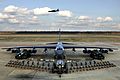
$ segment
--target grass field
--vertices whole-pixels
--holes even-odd
[[[63,34],[61,35],[61,39],[62,41],[73,42],[120,42],[120,36],[119,34],[115,35],[117,34]],[[0,41],[3,42],[1,41],[16,42],[29,42],[27,41],[36,42],[50,42],[57,41],[58,39],[58,35],[56,34],[14,34],[10,35],[0,35]]]

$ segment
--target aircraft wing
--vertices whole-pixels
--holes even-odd
[[[66,49],[75,48],[82,48],[87,49],[88,48],[95,49],[93,48],[98,49],[108,49],[117,50],[117,48],[113,48],[105,47],[96,47],[92,46],[94,47],[90,46],[78,46],[70,45],[72,46],[68,45],[64,45],[65,50]]]
[[[29,48],[34,48],[32,49],[40,48],[44,48],[55,49],[56,46],[54,45],[48,45],[44,46],[18,46],[14,47],[2,48],[3,49],[16,49]]]
[[[14,47],[2,48],[3,49],[15,49],[28,48],[34,48],[32,49],[40,48],[44,48],[55,49],[56,47],[56,45],[48,45],[44,46],[18,46]],[[110,49],[117,50],[117,48],[113,48],[103,47],[99,47],[85,46],[78,46],[70,45],[72,46],[68,45],[63,45],[64,49],[77,48],[84,48],[85,49],[89,48],[93,49],[91,48],[95,49],[93,48],[100,49]]]

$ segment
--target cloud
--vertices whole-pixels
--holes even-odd
[[[47,11],[53,10],[52,9],[48,7],[44,7],[42,8],[37,8],[33,9],[33,14],[36,15],[44,15],[53,14]],[[59,16],[66,17],[72,17],[72,12],[71,12],[68,10],[64,10],[62,11],[57,12],[55,13]]]
[[[14,19],[17,18],[13,15],[6,14],[4,13],[0,13],[0,22],[7,23],[8,22],[13,23],[17,23],[17,20]]]
[[[30,10],[29,10],[26,8],[18,8],[17,13],[25,15],[28,14],[30,14]]]
[[[114,20],[110,17],[97,17],[97,21],[103,22],[108,21],[106,22],[112,21]]]
[[[42,15],[49,14],[51,13],[47,12],[51,10],[51,8],[45,7],[41,8],[37,8],[33,9],[33,13],[36,15]]]
[[[39,19],[38,18],[37,16],[33,16],[32,19],[33,20]]]
[[[13,29],[17,30],[19,29],[24,30],[24,29],[29,30],[30,28],[30,30],[34,29],[39,30],[37,29],[41,30],[45,29],[44,30],[48,29],[47,30],[51,29],[55,29],[59,28],[55,26],[61,25],[60,27],[64,29],[82,30],[90,30],[95,29],[100,30],[98,29],[104,30],[104,29],[108,30],[112,29],[116,29],[116,30],[120,29],[120,24],[117,23],[119,22],[118,20],[120,19],[113,21],[112,17],[108,16],[104,17],[95,17],[97,18],[88,15],[84,16],[86,15],[74,15],[74,17],[72,12],[68,10],[64,10],[57,12],[53,13],[49,13],[48,11],[53,10],[52,8],[47,7],[43,7],[39,8],[29,9],[25,7],[19,7],[12,5],[10,5],[6,7],[0,12],[0,23],[3,23],[1,24],[0,25],[2,26],[4,25],[8,27],[6,28],[3,29],[11,28],[11,27],[8,26],[12,26]],[[2,29],[4,27],[0,27],[0,30],[4,30]],[[44,17],[41,16],[45,15],[44,16]],[[52,18],[53,16],[54,18],[54,19]],[[48,16],[49,14],[49,18]],[[52,17],[51,15],[52,14]],[[118,22],[115,22],[116,21]],[[22,29],[21,28],[22,26]]]
[[[10,6],[5,7],[3,11],[3,12],[11,14],[9,13],[23,14],[21,15],[25,14],[23,15],[28,14],[31,12],[31,11],[26,8],[18,7],[17,7],[13,5],[8,5]]]
[[[16,12],[18,8],[19,7],[13,6],[15,5],[10,5],[4,8],[4,12],[11,13]]]
[[[103,20],[108,21],[112,21],[114,20],[110,17],[105,17],[105,19]]]
[[[101,21],[100,22],[104,21],[104,18],[100,17],[97,17],[97,21]]]
[[[26,21],[28,24],[40,24],[40,21],[38,17],[37,16],[33,16]]]
[[[67,10],[63,10],[65,11],[60,11],[58,12],[58,16],[68,17],[72,17],[72,12],[71,12]]]
[[[8,19],[9,23],[18,23],[20,22],[16,19]]]
[[[83,20],[89,20],[91,18],[88,16],[79,16],[78,19]]]
[[[97,19],[96,21],[96,18],[95,18],[91,16],[80,16],[78,17],[73,17],[66,20],[60,21],[60,24],[63,25],[65,26],[63,27],[75,27],[72,29],[76,28],[74,29],[79,28],[80,30],[84,30],[82,29],[87,30],[108,30],[113,29],[113,26],[115,28],[111,22],[106,22],[111,20],[104,20],[108,17],[97,17]],[[103,22],[98,21],[98,20],[105,21]]]
[[[17,17],[13,15],[9,15],[9,18],[12,19],[16,18]]]
[[[33,9],[33,14],[36,15],[44,15],[53,14],[47,11],[53,10],[52,9],[48,7],[44,7],[42,8],[37,8]],[[59,16],[66,17],[72,17],[72,12],[71,12],[68,10],[64,10],[62,11],[57,12],[55,13]]]
[[[10,5],[6,7],[5,7],[3,11],[5,13],[14,15],[21,16],[32,15],[33,14],[38,16],[39,15],[43,15],[54,14],[47,11],[54,10],[48,7],[37,8],[29,10],[28,8],[20,7],[18,7],[14,5]],[[72,12],[68,10],[65,10],[57,12],[53,15],[57,15],[56,14],[59,16],[68,17],[72,17]]]
[[[6,14],[0,13],[0,19],[5,19],[10,17]]]

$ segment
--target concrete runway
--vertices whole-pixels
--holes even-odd
[[[109,54],[106,54],[106,59],[104,60],[108,60],[112,62],[118,66],[116,67],[106,69],[102,69],[93,71],[89,71],[79,72],[68,74],[63,74],[61,78],[59,78],[57,74],[53,74],[45,72],[40,72],[32,70],[25,70],[8,67],[5,67],[5,65],[8,61],[12,59],[13,61],[15,54],[10,54],[10,53],[5,51],[5,50],[0,49],[0,80],[120,80],[120,43],[109,43],[111,42],[105,43],[107,42],[103,43],[96,42],[88,43],[81,42],[79,43],[74,43],[77,44],[84,46],[96,46],[111,47],[115,47],[119,49]],[[32,42],[34,43],[28,42],[0,42],[0,47],[4,47],[23,45],[39,45],[43,43],[40,42]],[[83,54],[80,50],[76,50],[78,51],[74,53],[73,52],[69,50],[65,52],[68,57],[66,58],[70,58],[72,55],[72,58],[75,58],[81,60],[87,60],[85,59],[89,58],[84,55]],[[54,54],[52,50],[50,50],[50,51],[46,57],[44,55],[44,58],[48,58],[50,56],[48,55]],[[42,51],[44,51],[40,49],[37,53],[38,54],[43,54]],[[37,58],[41,58],[39,55]]]

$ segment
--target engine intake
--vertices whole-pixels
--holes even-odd
[[[16,54],[15,58],[18,59],[26,59],[30,57],[31,55],[31,54],[28,50],[24,49],[24,50]]]
[[[98,50],[102,53],[108,53],[108,50]]]
[[[10,51],[13,53],[19,53],[21,51],[18,49],[14,50]]]
[[[83,53],[91,53],[93,51],[89,50],[83,50]]]

